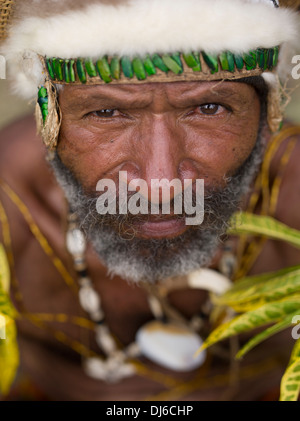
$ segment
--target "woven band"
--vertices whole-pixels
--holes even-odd
[[[12,0],[0,0],[0,41],[4,40],[5,39],[7,35],[8,25],[12,14],[13,8],[15,2]]]

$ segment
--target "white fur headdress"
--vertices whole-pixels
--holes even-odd
[[[25,97],[32,97],[36,95],[37,87],[43,84],[47,75],[38,56],[72,59],[80,57],[87,57],[95,60],[102,56],[114,55],[134,57],[157,53],[162,54],[176,52],[205,51],[211,54],[217,54],[227,51],[237,54],[247,53],[258,48],[270,48],[291,43],[298,39],[298,20],[296,14],[290,8],[278,7],[277,0],[132,0],[125,1],[117,0],[109,2],[105,0],[76,1],[64,0],[24,0],[15,6],[15,14],[9,29],[7,40],[0,48],[0,52],[5,55],[9,66],[9,71],[15,79],[15,90]]]

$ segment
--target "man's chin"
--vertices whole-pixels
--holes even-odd
[[[204,230],[197,230],[185,225],[181,229],[185,231],[181,234],[178,226],[175,230],[174,225],[165,229],[169,231],[172,230],[172,238],[167,238],[167,235],[159,233],[156,227],[149,228],[146,236],[139,238],[135,235],[126,238],[111,227],[106,226],[105,228],[91,230],[89,234],[91,242],[96,252],[108,270],[109,274],[119,276],[129,281],[137,283],[141,281],[153,283],[165,279],[176,276],[182,276],[192,271],[209,264],[217,248],[219,235],[217,233]],[[178,235],[174,235],[175,231]]]

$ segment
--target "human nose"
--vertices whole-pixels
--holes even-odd
[[[140,194],[147,195],[150,201],[154,191],[158,188],[159,201],[163,202],[163,193],[162,186],[177,180],[181,182],[180,186],[176,182],[170,190],[170,200],[173,200],[176,195],[181,192],[179,190],[184,188],[184,181],[187,180],[195,181],[198,175],[197,164],[190,159],[185,147],[185,138],[186,134],[181,130],[176,122],[166,115],[154,115],[152,119],[148,122],[147,127],[141,130],[138,142],[139,146],[142,151],[139,155],[139,162],[136,163],[138,168],[139,177],[146,181],[147,189],[147,193],[140,190]],[[128,182],[134,183],[129,173]],[[162,180],[166,183],[161,183],[159,188],[157,182]],[[155,196],[157,199],[157,191]]]

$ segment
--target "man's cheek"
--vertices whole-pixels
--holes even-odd
[[[217,180],[221,180],[229,172],[240,166],[251,152],[252,146],[244,149],[242,153],[239,149],[240,138],[236,137],[221,132],[213,136],[209,136],[205,135],[199,136],[194,140],[190,142],[187,148],[188,150],[188,156],[197,166],[200,174],[205,177],[208,183],[210,179]]]
[[[258,124],[250,125],[248,120],[241,120],[235,124],[231,127],[227,127],[224,131],[220,131],[217,138],[223,139],[223,144],[226,160],[231,161],[237,165],[241,165],[248,157],[251,153],[255,145],[258,138]]]
[[[99,146],[98,137],[96,134],[78,124],[72,123],[66,123],[61,126],[59,141],[59,148],[62,148],[82,154],[88,153],[90,151]]]

